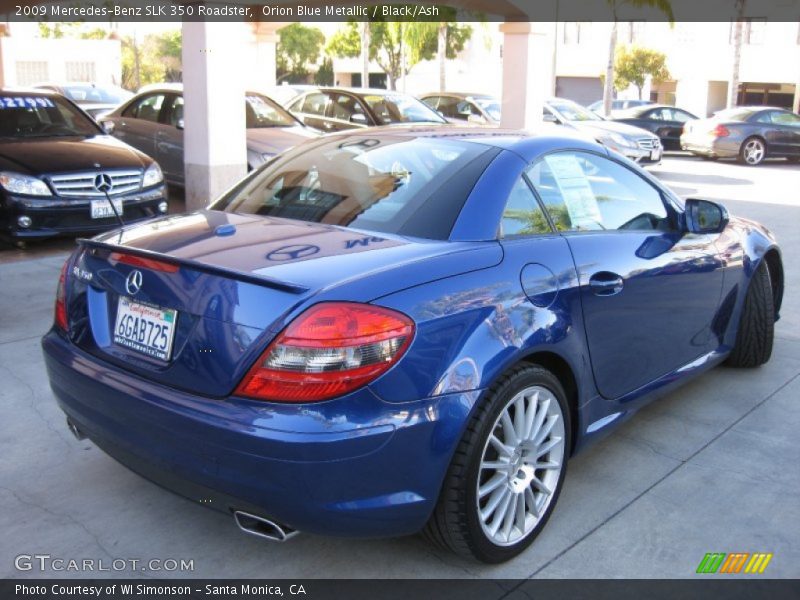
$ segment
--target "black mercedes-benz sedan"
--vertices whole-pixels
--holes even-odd
[[[0,236],[16,242],[58,235],[101,232],[118,226],[121,218],[126,224],[168,212],[167,194],[161,169],[153,159],[107,134],[71,101],[56,93],[0,90]]]

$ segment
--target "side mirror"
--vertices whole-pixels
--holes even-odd
[[[483,124],[487,121],[482,116],[478,115],[470,114],[467,119],[468,123]]]
[[[687,199],[685,203],[685,208],[684,217],[686,230],[692,233],[719,233],[726,227],[729,221],[729,215],[727,209],[722,205],[712,201],[697,199]]]
[[[178,130],[183,130],[184,128],[184,120],[185,119],[182,118],[178,119],[175,125]]]
[[[100,123],[100,124],[105,133],[109,135],[112,135],[114,131],[115,125],[113,121],[105,120]]]
[[[365,115],[361,113],[355,113],[350,116],[350,122],[356,124],[368,125],[367,119]]]

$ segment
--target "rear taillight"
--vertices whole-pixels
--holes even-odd
[[[241,382],[234,394],[257,399],[285,402],[313,402],[343,395],[367,384],[385,372],[400,359],[410,343],[414,333],[414,322],[405,315],[392,310],[367,304],[340,302],[326,302],[313,306],[298,317],[273,341]]]
[[[170,263],[154,259],[116,252],[112,252],[109,257],[110,263],[121,263],[131,266],[144,268],[149,270],[173,273],[177,272],[180,267],[176,264]]]
[[[68,328],[67,317],[66,294],[66,287],[67,271],[69,260],[67,260],[62,267],[59,279],[56,293],[55,310],[55,325],[66,332]]]
[[[723,125],[719,124],[711,131],[711,135],[715,137],[726,137],[730,135],[730,131]]]

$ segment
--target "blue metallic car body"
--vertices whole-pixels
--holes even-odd
[[[301,531],[350,536],[402,535],[420,530],[430,515],[455,448],[480,397],[502,373],[523,360],[542,364],[562,379],[572,411],[573,452],[605,434],[647,402],[722,361],[732,347],[747,285],[758,264],[767,259],[776,293],[776,316],[782,291],[782,271],[776,239],[760,225],[733,217],[722,234],[622,231],[543,234],[526,238],[497,240],[497,228],[506,198],[524,168],[548,152],[572,148],[609,156],[607,148],[578,138],[475,133],[473,141],[501,148],[468,197],[447,241],[420,240],[306,223],[205,211],[100,237],[71,258],[69,304],[75,320],[68,336],[53,328],[42,341],[54,395],[71,421],[111,455],[154,481],[219,510],[243,509],[275,519]],[[339,398],[312,404],[269,403],[230,396],[236,384],[278,332],[310,305],[330,299],[369,302],[403,312],[414,320],[417,332],[407,352],[393,368],[366,387]],[[129,267],[103,268],[94,253],[116,245],[141,256],[172,257],[191,270],[191,286],[181,291],[166,275],[147,273],[148,300],[162,306],[178,293],[193,318],[180,355],[168,371],[113,353],[100,325],[108,321],[106,294],[119,293]],[[624,276],[627,293],[611,298],[592,297],[586,284],[599,255],[602,265]],[[300,238],[318,249],[315,256],[286,262],[257,259],[282,250],[290,239]],[[681,202],[648,173],[630,166],[659,190],[679,223],[683,218]],[[242,243],[255,228],[266,226],[284,233],[277,241]],[[213,323],[231,323],[230,335],[220,335]],[[231,251],[237,236],[248,252]],[[92,290],[101,280],[107,292]],[[633,351],[639,368],[630,369]]]

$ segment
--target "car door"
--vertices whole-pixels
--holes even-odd
[[[181,94],[170,94],[166,100],[163,111],[163,122],[159,124],[156,134],[155,144],[156,148],[156,159],[169,181],[180,185],[184,184],[184,134],[183,130],[184,108],[184,101]]]
[[[717,348],[720,343],[711,330],[722,292],[722,269],[714,243],[718,235],[686,234],[678,224],[678,210],[663,191],[636,170],[607,157],[588,152],[564,151],[547,155],[529,168],[527,174],[554,224],[566,239],[572,252],[578,274],[585,329],[595,382],[601,395],[607,398],[619,398]]]
[[[113,133],[117,137],[151,157],[156,158],[155,140],[162,108],[166,99],[167,94],[162,91],[145,95],[135,100],[125,108],[120,117],[116,122]]]
[[[763,133],[768,146],[769,155],[793,156],[800,155],[800,117],[788,111],[778,110],[770,110],[759,114],[756,118],[757,122],[764,125]]]
[[[659,124],[659,130],[657,134],[661,139],[663,147],[667,150],[680,150],[680,137],[682,134],[684,125],[687,121],[697,119],[694,115],[682,110],[674,108],[661,108],[663,124]]]

